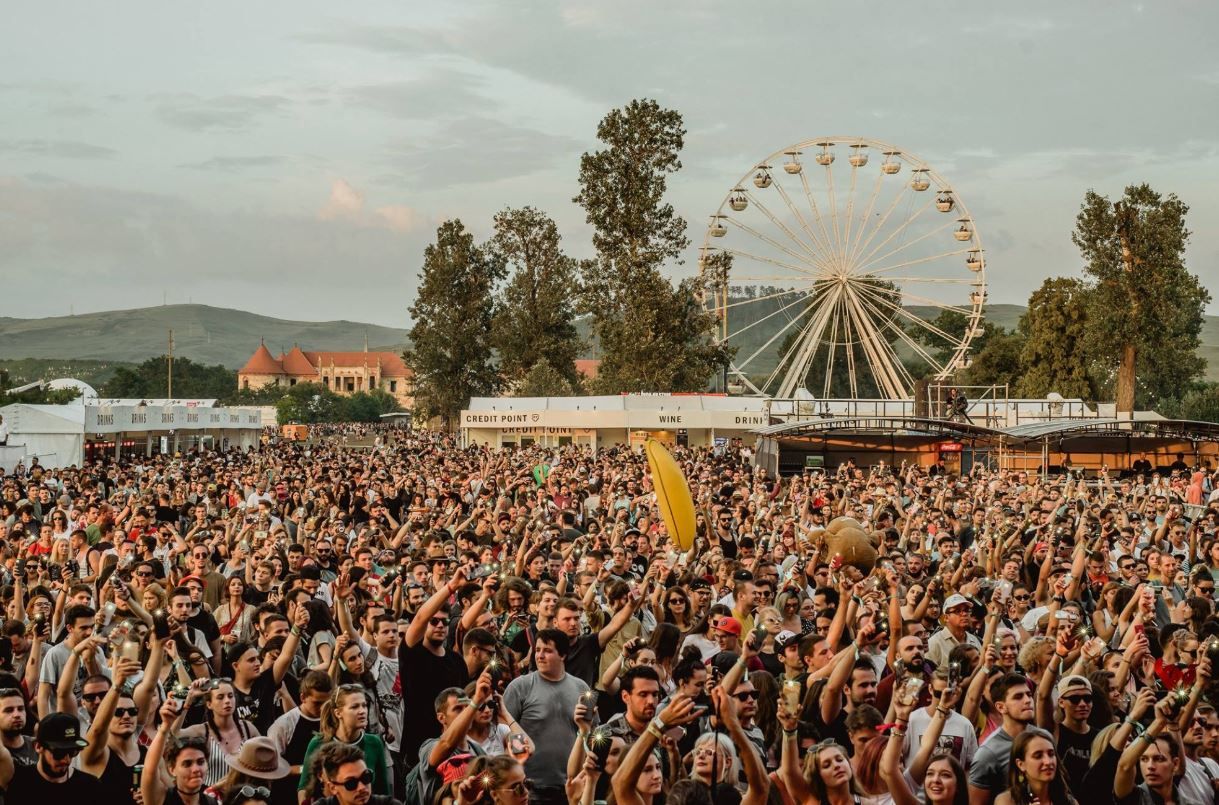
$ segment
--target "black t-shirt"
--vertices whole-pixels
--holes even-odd
[[[822,720],[820,705],[814,707],[812,723],[817,733],[819,740],[833,739],[841,746],[848,755],[852,755],[853,749],[846,726],[847,713],[844,706],[833,721],[827,724]],[[825,694],[825,682],[821,681],[817,701]]]
[[[600,659],[603,649],[599,642],[597,633],[581,636],[571,641],[569,652],[565,660],[565,668],[566,672],[582,680],[591,688],[595,685],[598,675]]]
[[[117,805],[134,805],[135,800],[132,794],[134,787],[133,767],[126,764],[119,756],[117,752],[110,750],[107,764],[98,780],[102,794],[101,802],[110,803]],[[146,748],[141,745],[138,749],[139,763],[143,763],[146,753]]]
[[[186,622],[189,626],[202,632],[209,645],[214,641],[219,639],[221,635],[219,627],[211,613],[201,608],[198,612],[190,616]]]
[[[1058,731],[1057,749],[1071,790],[1077,792],[1085,790],[1083,782],[1091,764],[1091,746],[1095,733],[1091,731],[1080,734],[1060,724]]]
[[[11,782],[5,793],[6,801],[10,805],[21,805],[25,803],[78,802],[103,802],[102,791],[98,778],[74,769],[64,783],[52,783],[43,778],[36,766],[16,766],[14,770]]]
[[[260,590],[252,584],[245,587],[243,594],[243,600],[248,604],[257,607],[268,601],[271,590],[264,592]]]
[[[408,758],[416,758],[420,747],[425,740],[441,735],[441,727],[435,716],[435,698],[443,690],[450,687],[464,687],[469,681],[468,669],[463,658],[456,652],[447,649],[441,657],[430,652],[422,642],[414,646],[402,645],[399,655],[399,671],[402,691],[403,719],[402,756]]]
[[[274,668],[268,668],[259,675],[248,693],[241,691],[234,684],[235,703],[234,718],[248,721],[256,727],[261,735],[265,735],[279,714],[276,707],[278,686],[274,681]]]

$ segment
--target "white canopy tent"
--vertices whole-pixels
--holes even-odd
[[[42,465],[52,467],[81,464],[83,459],[85,408],[81,404],[56,405],[24,404],[18,403],[0,408],[0,414],[9,426],[10,434],[7,447],[0,447],[0,464],[7,473],[21,460],[28,464],[30,458],[37,457]]]

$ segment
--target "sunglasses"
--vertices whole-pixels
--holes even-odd
[[[93,693],[83,693],[81,697],[84,701],[98,701],[102,699],[106,696],[106,692],[97,692]]]
[[[241,797],[248,799],[252,798],[266,800],[270,797],[271,793],[269,788],[261,786],[256,787],[248,785],[244,785],[238,790]],[[371,774],[371,772],[366,773]]]
[[[450,620],[446,617],[441,616],[437,616],[429,619],[429,624],[433,626],[438,626],[447,625]]]
[[[82,750],[78,747],[72,747],[68,748],[49,748],[49,751],[54,758],[58,760],[79,755]]]
[[[1073,705],[1082,704],[1091,704],[1093,700],[1091,694],[1082,694],[1059,697],[1064,701],[1068,702]]]
[[[521,780],[499,789],[509,791],[514,795],[520,797],[527,796],[532,790],[532,781],[527,780]]]
[[[371,785],[374,778],[374,773],[370,770],[366,770],[357,777],[352,777],[341,781],[337,780],[333,781],[333,785],[341,786],[349,791],[354,791],[361,785]]]
[[[116,707],[115,711],[115,716],[120,718],[125,716],[136,717],[138,714],[138,707],[133,706],[128,708]]]
[[[753,691],[746,691],[734,694],[733,695],[734,698],[741,702],[752,700],[757,701],[759,698],[759,692],[755,690]]]
[[[1031,595],[1014,595],[1012,599],[1019,601],[1027,601],[1031,599]]]

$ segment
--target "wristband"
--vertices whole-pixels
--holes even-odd
[[[783,734],[785,738],[792,738],[796,737],[798,733],[798,729],[789,730],[785,728],[783,730]]]
[[[654,722],[650,722],[645,731],[650,734],[659,741],[663,738],[663,732],[656,725]]]
[[[290,630],[291,634],[299,637],[301,633],[300,627],[293,625]]]
[[[1128,716],[1122,722],[1129,725],[1133,728],[1137,735],[1142,735],[1148,729],[1138,721],[1134,720]]]

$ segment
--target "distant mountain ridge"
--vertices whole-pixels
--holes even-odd
[[[169,328],[174,329],[174,353],[200,363],[221,364],[234,370],[241,367],[258,346],[261,338],[273,353],[290,350],[295,343],[305,349],[338,351],[363,349],[366,342],[370,349],[401,351],[407,341],[407,330],[345,320],[322,322],[297,321],[274,318],[245,311],[194,304],[181,304],[36,319],[0,318],[0,359],[41,358],[63,358],[137,362],[166,353]]]
[[[174,330],[175,354],[198,362],[240,368],[264,338],[269,350],[276,355],[298,343],[302,349],[342,351],[363,349],[366,337],[370,349],[400,352],[409,341],[407,330],[345,320],[322,322],[297,321],[274,318],[245,311],[194,304],[182,304],[37,319],[0,318],[0,361],[29,358],[137,363],[165,353],[169,328]],[[1206,379],[1219,381],[1219,316],[1206,316],[1198,353],[1208,360]],[[986,319],[1009,330],[1015,328],[1026,307],[1021,305],[996,303],[986,306]],[[588,342],[591,322],[582,317],[576,324],[580,334]],[[936,311],[911,306],[912,312],[931,318]],[[580,357],[597,357],[590,353]]]

